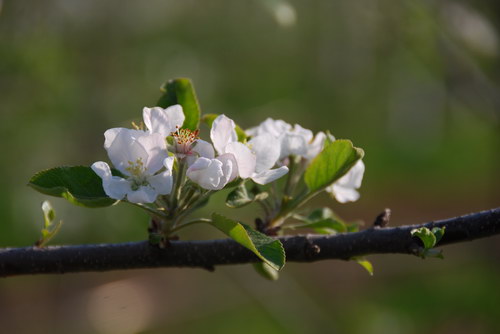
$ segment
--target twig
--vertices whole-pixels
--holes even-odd
[[[203,241],[171,241],[170,247],[163,249],[150,245],[147,241],[112,244],[66,246],[53,246],[45,248],[28,247],[0,249],[0,277],[29,274],[83,272],[143,268],[172,267],[194,267],[210,269],[217,265],[239,264],[259,261],[255,255],[230,239]],[[347,260],[353,257],[362,255],[396,253],[417,255],[420,247],[419,241],[411,236],[410,231],[415,228],[422,227],[432,228],[446,226],[446,231],[438,246],[466,241],[500,234],[500,208],[499,208],[458,217],[417,225],[410,225],[398,227],[370,228],[361,232],[341,234],[332,236],[312,235],[303,235],[279,237],[285,248],[287,261],[308,262],[330,259],[340,259]]]

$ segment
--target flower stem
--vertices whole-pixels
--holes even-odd
[[[178,201],[179,201],[183,183],[184,183],[187,166],[186,162],[181,159],[177,161],[179,162],[178,167],[178,168],[175,179],[174,178],[174,183],[170,196],[170,203],[169,208],[171,213],[174,214],[177,209]]]
[[[298,166],[298,160],[301,158],[296,156],[292,156],[290,157],[289,170],[284,190],[284,195],[290,197],[292,194],[298,181],[298,179],[296,175],[295,176]]]
[[[306,190],[301,192],[297,197],[287,202],[284,202],[280,210],[277,215],[273,218],[269,224],[270,227],[276,227],[282,225],[285,221],[288,218],[292,215],[295,210],[299,208],[316,195],[321,191],[310,192]]]
[[[198,197],[194,200],[188,203],[185,209],[176,216],[175,222],[176,226],[179,223],[188,215],[199,208],[199,205],[211,195],[214,191],[207,191]]]

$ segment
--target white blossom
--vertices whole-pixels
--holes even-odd
[[[170,193],[172,188],[172,177],[173,157],[168,157],[164,137],[158,133],[149,133],[144,131],[121,128],[114,128],[105,131],[105,148],[112,163],[125,177],[113,176],[109,165],[105,162],[100,161],[93,164],[92,169],[102,178],[104,191],[109,197],[119,200],[127,199],[131,203],[151,203],[155,201],[158,195],[165,195]],[[157,173],[164,167],[164,171]]]
[[[315,137],[311,130],[304,128],[297,124],[293,126],[281,120],[275,120],[271,118],[268,118],[258,126],[247,130],[246,133],[251,136],[257,136],[265,134],[271,135],[278,140],[280,149],[279,160],[282,160],[291,155],[299,156],[309,160],[313,159],[316,155],[320,153],[323,147],[326,137],[325,133],[321,132],[317,133]]]
[[[234,121],[224,115],[220,115],[214,121],[212,125],[210,136],[218,156],[211,159],[199,159],[188,169],[187,174],[189,178],[204,188],[216,190],[221,189],[229,182],[238,176],[244,179],[249,178],[260,184],[266,184],[275,180],[288,172],[288,167],[281,167],[277,169],[271,169],[275,164],[279,157],[279,143],[271,135],[257,136],[247,144],[239,142],[236,134]],[[202,176],[206,178],[208,181],[202,180]]]
[[[168,150],[175,154],[180,159],[186,159],[188,166],[192,164],[198,157],[203,157],[211,159],[214,158],[214,150],[211,144],[198,138],[198,130],[193,131],[188,129],[182,128],[185,118],[181,105],[174,105],[165,109],[158,107],[149,108],[145,107],[143,110],[143,115],[144,123],[149,133],[159,133],[165,137],[172,136],[173,140],[171,145],[169,145]]]

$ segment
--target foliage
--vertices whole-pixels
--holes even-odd
[[[445,227],[439,228],[440,227],[435,227],[431,229],[424,227],[421,228],[415,229],[411,231],[411,235],[418,238],[423,244],[423,248],[419,252],[419,256],[423,258],[432,257],[443,258],[442,251],[434,249],[432,248],[440,241],[443,236],[445,232]]]

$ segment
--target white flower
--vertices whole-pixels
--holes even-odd
[[[169,151],[173,152],[179,159],[185,159],[189,167],[198,157],[202,157],[210,159],[214,158],[215,154],[214,150],[211,144],[203,140],[199,139],[198,134],[198,130],[194,131],[187,129],[177,129],[177,131],[172,133],[173,140],[173,144],[169,147]]]
[[[251,176],[255,170],[256,162],[256,157],[245,144],[238,142],[234,121],[224,115],[220,115],[213,121],[211,129],[210,136],[216,151],[220,155],[228,153],[232,154],[237,162],[238,170],[238,175],[242,178],[247,178]]]
[[[166,137],[171,135],[171,133],[176,131],[181,128],[184,122],[185,118],[183,111],[182,106],[177,104],[164,109],[160,107],[155,107],[151,108],[145,107],[143,109],[143,117],[144,123],[149,133],[158,133]]]
[[[282,120],[275,120],[271,118],[267,118],[266,120],[262,122],[259,126],[251,128],[246,131],[247,135],[251,136],[255,136],[267,133],[271,134],[273,137],[278,138],[284,133],[292,129],[291,125]]]
[[[340,203],[353,202],[359,199],[360,195],[356,189],[360,188],[362,182],[363,176],[365,170],[365,166],[362,160],[358,160],[358,162],[342,177],[333,184],[327,187],[326,191]]]
[[[181,128],[185,119],[184,113],[181,105],[174,105],[165,109],[158,107],[149,108],[147,107],[143,108],[143,115],[144,123],[149,133],[158,133],[166,137],[173,136],[173,143],[168,149],[176,155],[180,159],[186,158],[187,164],[190,165],[199,157],[203,157],[211,159],[214,158],[214,150],[211,144],[198,138],[198,130],[194,131]]]
[[[155,201],[157,196],[169,194],[172,188],[172,177],[173,157],[168,157],[164,137],[158,133],[149,133],[139,130],[134,130],[122,128],[115,128],[105,131],[105,142],[104,146],[112,163],[126,178],[111,175],[110,166],[105,162],[100,161],[93,164],[92,169],[102,178],[104,191],[110,197],[119,200],[126,198],[129,202],[138,203],[151,203]],[[155,174],[164,167],[165,171]]]
[[[190,179],[207,189],[217,190],[222,188],[229,182],[231,182],[237,175],[243,179],[250,178],[255,182],[261,184],[267,184],[288,173],[288,167],[281,167],[277,169],[271,169],[276,163],[279,157],[279,142],[272,136],[268,134],[261,136],[256,136],[246,145],[237,141],[237,136],[234,121],[224,115],[220,115],[213,122],[210,135],[215,148],[219,156],[211,159],[204,159],[200,158],[188,169],[187,174]]]
[[[247,130],[246,133],[251,136],[256,136],[265,134],[269,134],[278,140],[280,149],[279,160],[282,160],[291,155],[299,156],[309,160],[313,159],[316,155],[320,153],[323,147],[326,137],[325,133],[319,132],[315,137],[311,130],[304,128],[297,124],[293,127],[289,124],[281,120],[275,120],[268,118],[258,126]]]

